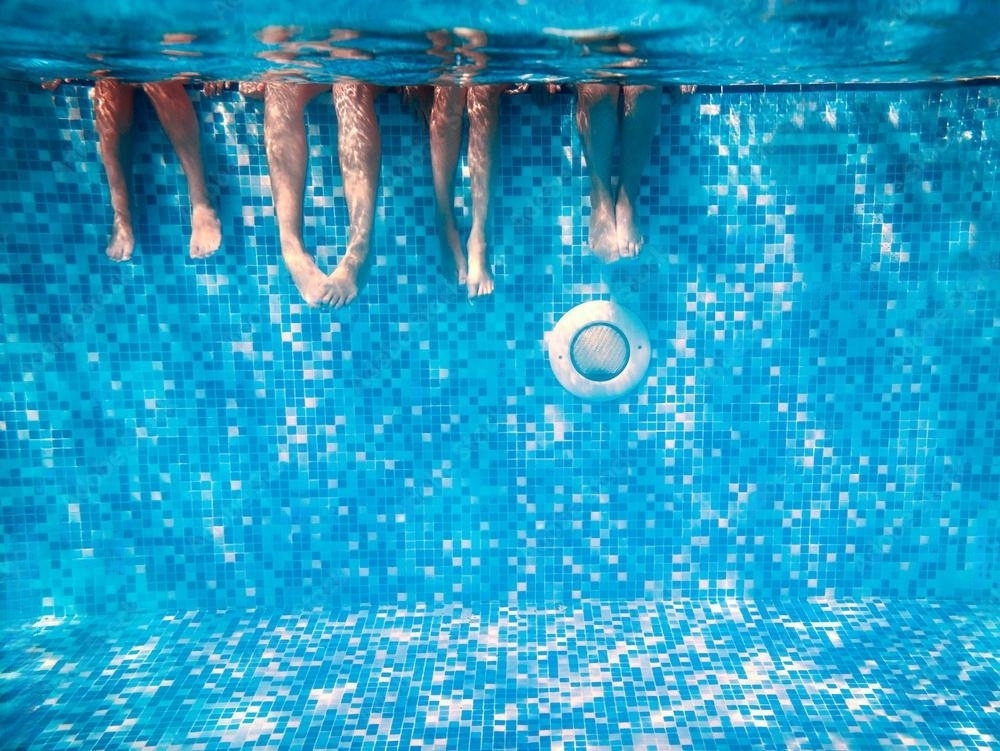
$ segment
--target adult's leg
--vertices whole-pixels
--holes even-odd
[[[134,90],[132,86],[112,79],[98,79],[95,83],[95,120],[99,141],[99,150],[109,186],[113,215],[113,222],[106,251],[108,257],[116,261],[126,261],[131,258],[135,245],[130,204],[129,182],[131,178],[131,138]]]
[[[611,179],[614,147],[618,139],[618,103],[620,87],[616,84],[578,84],[577,89],[577,109],[576,118],[590,183],[591,212],[589,230],[589,246],[604,261],[611,262],[619,259],[617,234],[615,223],[615,203],[611,185]]]
[[[436,228],[440,243],[439,269],[450,280],[465,284],[467,280],[468,267],[461,243],[454,209],[456,172],[460,149],[465,108],[468,91],[465,87],[454,85],[441,85],[435,87],[429,122],[431,159],[436,209]]]
[[[620,253],[624,258],[638,255],[644,242],[643,236],[637,225],[635,214],[637,209],[641,177],[649,161],[652,144],[659,122],[662,97],[662,89],[657,86],[624,86],[624,109],[621,134],[621,165],[620,182],[615,204],[615,219]]]
[[[177,80],[143,84],[143,89],[151,99],[159,119],[177,154],[187,179],[192,216],[192,231],[190,241],[190,255],[194,258],[204,258],[215,252],[221,245],[221,223],[211,203],[206,186],[201,155],[199,130],[195,111],[182,83]]]
[[[304,111],[307,103],[322,91],[326,90],[326,86],[278,82],[270,82],[265,91],[264,131],[265,146],[282,256],[303,299],[310,305],[330,303],[332,295],[327,276],[320,271],[312,257],[305,248],[302,236],[303,196],[308,155],[304,119]]]
[[[498,148],[499,102],[504,87],[496,85],[471,86],[468,94],[469,132],[468,155],[472,194],[472,225],[467,245],[468,257],[468,270],[467,289],[470,298],[491,294],[494,289],[494,281],[491,271],[487,240],[494,167]]]
[[[381,161],[381,139],[374,98],[382,91],[380,87],[355,81],[334,83],[333,93],[338,119],[338,152],[349,217],[348,243],[344,254],[328,281],[331,291],[330,303],[338,308],[353,301],[363,285],[368,266]]]

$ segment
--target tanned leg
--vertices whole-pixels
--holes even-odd
[[[494,281],[491,271],[487,240],[487,234],[494,168],[498,148],[499,101],[504,86],[484,85],[470,87],[468,95],[469,132],[468,155],[472,194],[472,225],[467,245],[468,257],[468,273],[467,286],[469,298],[491,294],[494,289]]]
[[[587,166],[590,188],[591,210],[589,233],[589,245],[596,255],[606,262],[612,262],[619,259],[618,240],[615,223],[615,202],[611,186],[613,151],[618,138],[618,110],[619,86],[602,84],[578,84],[577,89],[577,125]]]
[[[639,253],[644,242],[643,236],[637,225],[635,215],[637,208],[641,177],[649,161],[652,144],[660,117],[662,91],[660,87],[644,86],[625,86],[624,91],[624,109],[621,136],[622,140],[621,155],[621,177],[615,205],[615,217],[619,251],[622,257],[632,257]]]
[[[363,284],[368,267],[375,208],[381,163],[381,137],[375,107],[375,98],[381,91],[380,87],[355,81],[334,83],[333,93],[338,119],[338,150],[345,195],[348,205],[349,227],[347,248],[337,267],[329,277],[331,292],[330,304],[338,308],[348,304],[356,298]]]
[[[461,142],[464,114],[468,92],[467,88],[455,85],[435,86],[429,122],[431,158],[436,208],[436,227],[440,243],[439,269],[443,275],[451,281],[467,284],[468,266],[461,244],[454,207],[456,174]]]
[[[98,79],[95,83],[94,97],[95,103],[95,119],[99,140],[99,150],[109,186],[113,215],[113,222],[106,251],[107,256],[115,261],[128,261],[132,256],[135,244],[130,203],[129,182],[131,178],[131,134],[133,119],[133,105],[134,91],[132,86],[112,79]]]
[[[326,86],[275,82],[270,82],[265,91],[264,138],[282,257],[303,299],[310,305],[331,303],[333,295],[327,276],[320,271],[313,258],[306,250],[302,239],[303,199],[308,155],[304,119],[304,111],[308,102],[322,91],[326,90]]]
[[[161,124],[166,132],[177,154],[187,179],[192,216],[192,229],[189,247],[191,258],[205,258],[219,249],[221,242],[221,223],[211,203],[206,186],[200,147],[200,137],[196,115],[192,104],[181,82],[176,81],[143,84],[143,89],[151,99]]]

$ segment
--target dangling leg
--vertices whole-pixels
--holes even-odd
[[[113,223],[106,251],[108,257],[116,261],[126,261],[131,258],[135,245],[130,204],[129,182],[131,178],[131,133],[133,118],[133,86],[110,79],[98,79],[95,83],[95,118],[99,141],[99,149],[109,186],[113,215]]]
[[[190,241],[190,254],[192,258],[204,258],[215,252],[221,245],[221,223],[211,203],[206,186],[201,155],[199,130],[194,108],[181,82],[176,81],[143,84],[143,89],[151,99],[161,124],[166,132],[178,156],[187,179],[192,216],[192,231]]]
[[[461,244],[455,213],[455,175],[461,143],[463,121],[468,91],[465,87],[452,85],[435,86],[429,124],[432,171],[436,206],[436,228],[440,243],[439,271],[448,279],[463,284],[467,283],[468,266]]]
[[[470,125],[468,149],[468,160],[470,171],[472,195],[472,225],[467,245],[468,257],[468,294],[470,298],[491,294],[494,289],[494,281],[491,271],[487,240],[494,165],[496,160],[498,141],[499,104],[503,86],[494,85],[472,86],[468,94],[468,108]]]
[[[340,164],[350,223],[347,247],[341,260],[329,279],[332,292],[330,303],[338,308],[353,302],[364,283],[364,277],[369,267],[369,256],[381,162],[381,140],[374,99],[382,89],[373,85],[352,81],[333,84],[333,92],[338,120],[338,147]]]
[[[661,87],[643,86],[625,86],[624,91],[624,112],[621,137],[621,177],[615,205],[615,214],[619,251],[622,257],[631,257],[639,254],[645,239],[637,226],[635,215],[637,209],[641,177],[649,161],[652,144],[660,117],[662,91]]]
[[[618,138],[618,110],[619,86],[602,84],[578,84],[577,89],[577,122],[590,183],[590,194],[591,212],[589,230],[589,245],[596,255],[606,262],[619,260],[618,242],[615,224],[615,211],[611,185],[613,150]]]
[[[321,272],[304,246],[302,235],[303,196],[308,155],[304,120],[305,105],[314,97],[325,90],[325,86],[274,82],[268,84],[265,91],[264,129],[265,145],[282,257],[303,299],[310,305],[330,302],[332,295],[326,275]]]

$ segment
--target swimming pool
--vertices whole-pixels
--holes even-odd
[[[505,96],[492,238],[497,292],[474,304],[437,274],[427,130],[393,94],[379,99],[383,149],[374,267],[360,300],[338,312],[305,307],[280,261],[263,145],[263,107],[231,91],[209,98],[192,86],[207,173],[223,222],[223,249],[205,262],[188,259],[186,186],[172,149],[145,99],[137,99],[135,158],[136,257],[121,266],[103,257],[110,216],[87,86],[68,83],[51,93],[20,79],[0,87],[0,111],[8,113],[0,172],[2,347],[2,720],[7,748],[611,748],[991,748],[1000,736],[997,605],[1000,508],[997,355],[1000,332],[997,185],[998,90],[987,82],[965,85],[703,88],[664,103],[641,208],[650,242],[639,259],[604,266],[586,250],[587,186],[570,93]],[[548,367],[548,334],[566,310],[592,299],[613,300],[635,312],[648,329],[653,357],[638,388],[622,399],[589,403],[564,391]],[[305,239],[329,268],[346,242],[342,180],[335,160],[336,122],[329,99],[309,105]]]

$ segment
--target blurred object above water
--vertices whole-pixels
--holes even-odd
[[[559,82],[611,78],[705,85],[851,83],[887,83],[991,77],[1000,73],[1000,5],[993,0],[772,0],[632,1],[625,10],[615,3],[569,0],[489,0],[461,5],[448,0],[394,2],[303,0],[280,8],[260,0],[110,0],[104,3],[42,3],[37,0],[5,0],[0,7],[5,39],[0,47],[0,76],[18,79],[91,78],[103,74],[137,82],[182,76],[211,80],[257,80],[270,76],[326,82],[347,76],[389,85],[425,83],[442,77],[442,57],[427,54],[427,35],[439,29],[476,28],[487,35],[489,44],[477,50],[475,77],[480,82]],[[464,72],[471,62],[456,48],[451,65]],[[611,37],[624,39],[625,44],[601,44]]]

